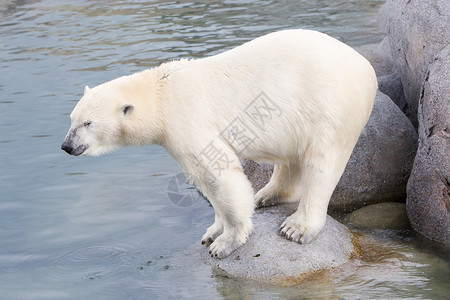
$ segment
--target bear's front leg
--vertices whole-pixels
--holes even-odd
[[[200,188],[205,191],[215,211],[215,222],[208,230],[203,237],[202,244],[209,244],[209,252],[212,257],[224,258],[247,241],[248,236],[252,232],[253,226],[251,218],[254,211],[253,192],[251,185],[243,171],[236,156],[236,164],[229,167],[218,171],[208,170],[208,175],[204,178],[209,178],[209,183],[204,182]]]
[[[217,237],[223,233],[224,224],[223,223],[222,218],[218,215],[216,210],[215,215],[215,220],[214,224],[210,226],[202,238],[202,245],[208,245],[212,244]]]

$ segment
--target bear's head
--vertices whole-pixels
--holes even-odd
[[[157,101],[150,101],[155,97],[155,93],[151,91],[151,84],[141,84],[140,80],[139,76],[125,76],[92,88],[86,87],[83,95],[70,115],[71,125],[61,148],[69,154],[76,156],[83,155],[100,155],[114,150],[122,146],[150,144],[155,143],[158,130],[158,114]]]

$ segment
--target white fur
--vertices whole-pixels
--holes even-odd
[[[71,113],[72,125],[65,142],[75,147],[82,145],[87,148],[82,154],[98,155],[121,146],[130,145],[161,144],[175,158],[194,183],[212,203],[216,214],[215,222],[203,237],[204,243],[210,244],[211,256],[225,257],[246,241],[252,230],[251,217],[255,206],[263,206],[300,200],[299,209],[281,225],[281,233],[289,239],[302,243],[309,242],[317,236],[324,226],[329,199],[342,174],[354,146],[370,115],[377,87],[376,76],[369,62],[348,46],[322,33],[306,30],[287,30],[266,35],[224,53],[203,59],[174,61],[130,76],[122,77],[90,89],[86,87],[86,93]],[[251,186],[242,170],[240,162],[245,158],[276,164],[272,180],[254,196]],[[233,136],[232,128],[245,129],[241,135],[247,137],[250,143],[243,143]],[[128,105],[134,108],[124,114],[124,108]]]

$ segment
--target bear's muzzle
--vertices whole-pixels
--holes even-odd
[[[72,129],[66,137],[61,146],[61,149],[71,155],[78,156],[84,153],[84,152],[88,147],[88,145],[75,145],[74,140],[77,140],[77,129]]]
[[[86,145],[82,145],[75,147],[73,147],[72,143],[69,141],[65,140],[60,148],[69,154],[74,156],[78,156],[84,153],[84,152],[87,148],[87,146]]]

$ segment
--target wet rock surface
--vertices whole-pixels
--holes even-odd
[[[404,203],[388,202],[369,205],[354,211],[345,217],[345,221],[351,225],[358,228],[382,229],[403,230],[410,228],[410,226],[406,211],[406,206]]]
[[[214,275],[240,279],[248,279],[278,285],[291,285],[299,283],[303,278],[312,272],[334,268],[347,262],[355,250],[352,240],[354,236],[345,226],[328,216],[324,229],[316,239],[308,244],[298,244],[287,240],[278,234],[278,228],[285,217],[296,211],[296,205],[284,205],[280,206],[258,209],[253,217],[254,231],[246,243],[224,259],[211,258],[205,246],[197,245],[187,250],[181,259],[186,263],[186,260],[192,260],[193,264],[203,263],[203,267],[211,268]]]

